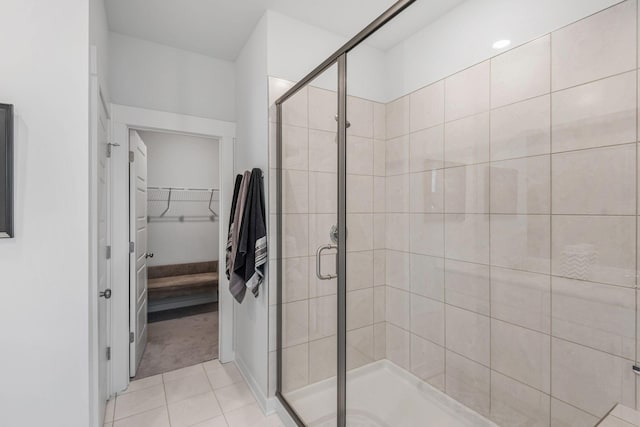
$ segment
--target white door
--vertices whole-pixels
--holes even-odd
[[[131,130],[129,139],[130,159],[130,243],[130,335],[130,376],[134,377],[147,342],[147,264],[146,260],[147,252],[147,150],[146,146],[136,131]]]

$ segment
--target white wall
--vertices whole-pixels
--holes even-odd
[[[184,135],[146,131],[137,131],[148,148],[148,186],[191,188],[219,188],[219,144],[217,140]],[[152,220],[148,225],[148,251],[154,253],[154,257],[148,260],[150,266],[218,260],[219,226],[219,218],[214,222],[202,218],[196,222],[190,222],[188,218],[185,222],[173,221],[165,222]],[[207,195],[202,193],[196,202],[173,202],[166,216],[172,217],[179,215],[194,215],[200,217],[211,216]],[[149,201],[148,206],[148,214],[157,217],[166,209],[166,203],[161,201]],[[215,193],[212,209],[220,215],[219,204],[219,193]]]
[[[339,48],[348,41],[348,37],[340,36],[320,28],[310,25],[274,11],[268,11],[268,56],[267,63],[268,75],[292,81],[299,81]],[[385,56],[384,51],[361,43],[348,57],[348,67],[349,71],[348,94],[381,102],[385,101],[387,97],[386,90],[387,85],[385,73]],[[337,71],[334,67],[314,81],[312,85],[332,90],[337,90]]]
[[[424,29],[387,51],[386,65],[387,81],[387,102],[498,54],[492,47],[494,41],[507,38],[512,41],[511,47],[517,46],[619,2],[619,0],[484,0],[465,2]],[[403,13],[412,13],[410,7]],[[395,25],[393,21],[387,25]]]
[[[233,63],[127,36],[115,33],[110,33],[109,77],[112,101],[118,104],[175,113],[228,121],[235,121],[235,76]]]
[[[265,192],[268,188],[268,129],[267,44],[267,19],[264,15],[259,22],[236,60],[237,96],[237,141],[235,151],[235,169],[238,173],[257,167],[261,168],[265,174]],[[248,292],[242,304],[235,304],[234,319],[235,358],[237,362],[247,377],[251,386],[261,396],[266,398],[267,393],[268,361],[268,292],[269,282],[266,278],[258,299]]]
[[[89,73],[89,3],[81,0],[61,0],[53,2],[34,0],[6,0],[2,2],[0,49],[0,102],[15,104],[15,198],[16,238],[0,241],[0,320],[2,383],[0,390],[0,426],[38,426],[85,427],[89,424],[89,323],[88,315],[89,275],[89,169],[88,77]]]
[[[110,102],[110,93],[108,77],[109,51],[109,36],[108,25],[104,0],[90,0],[90,45],[97,47],[97,61],[98,77],[102,92],[106,103]]]
[[[236,60],[235,69],[237,82],[236,89],[236,118],[238,128],[235,165],[238,172],[254,167],[267,167],[268,120],[267,103],[268,88],[267,81],[267,19],[264,15],[259,22]]]
[[[345,37],[334,34],[322,29],[305,23],[277,12],[269,10],[267,14],[268,26],[267,34],[268,46],[267,71],[268,75],[292,81],[298,81],[310,72],[324,60],[334,52],[346,41]],[[335,90],[337,84],[335,71],[330,78],[328,74],[315,81],[314,85],[325,87]]]

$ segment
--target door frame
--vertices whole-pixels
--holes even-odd
[[[129,252],[129,129],[143,130],[199,136],[217,139],[219,143],[220,205],[219,238],[219,252],[221,260],[226,250],[226,238],[228,227],[228,219],[225,213],[230,210],[234,175],[234,146],[236,131],[236,123],[114,104],[111,104],[111,128],[112,142],[120,145],[113,148],[112,155],[111,187],[112,195],[112,317],[111,327],[112,333],[112,391],[116,392],[126,389],[129,383],[129,265],[130,261]],[[234,304],[232,296],[227,292],[219,292],[219,360],[224,363],[234,360],[233,319]],[[219,289],[226,289],[228,285],[226,277],[223,273],[219,278]]]
[[[103,401],[100,388],[104,386],[108,397],[113,393],[111,363],[107,360],[106,384],[102,384],[100,374],[100,354],[102,350],[100,346],[100,337],[101,333],[99,319],[99,253],[99,199],[100,195],[98,183],[99,157],[99,151],[107,148],[100,146],[98,131],[98,124],[101,109],[105,110],[107,121],[107,143],[110,143],[111,119],[111,110],[103,95],[103,87],[100,81],[98,62],[98,47],[93,45],[90,47],[89,100],[89,202],[89,244],[88,248],[89,266],[89,298],[88,302],[89,314],[89,421],[91,426],[102,426],[107,402]],[[111,243],[111,217],[110,213],[111,205],[111,187],[107,191],[107,243]],[[111,262],[108,258],[106,262],[107,285],[111,282]],[[110,346],[111,340],[110,325],[107,325],[106,338]],[[107,304],[107,322],[110,322],[111,304]],[[111,163],[107,157],[107,161],[110,177]]]

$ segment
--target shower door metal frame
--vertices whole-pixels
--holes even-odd
[[[338,174],[337,209],[338,248],[337,255],[337,378],[337,426],[344,427],[346,423],[346,334],[347,330],[346,319],[346,278],[347,260],[346,256],[347,250],[346,241],[347,233],[346,220],[347,196],[346,187],[347,157],[347,68],[347,52],[338,57],[338,136],[337,140],[338,156],[337,170]]]
[[[282,215],[283,209],[282,184],[282,104],[333,65],[338,64],[338,103],[337,108],[338,114],[337,145],[338,153],[337,176],[337,203],[338,211],[337,218],[338,238],[337,247],[337,401],[337,427],[346,427],[346,412],[347,408],[346,395],[346,334],[347,330],[346,319],[346,273],[347,269],[346,244],[347,229],[346,225],[347,213],[347,56],[349,52],[416,1],[417,0],[399,0],[382,14],[275,101],[276,109],[276,195],[277,213],[276,217],[277,237],[277,314],[276,318],[277,326],[277,370],[276,397],[299,427],[305,423],[288,402],[282,392],[282,340],[283,336],[282,309],[282,244],[283,238]]]

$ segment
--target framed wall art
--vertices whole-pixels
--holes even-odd
[[[10,238],[14,237],[14,205],[13,194],[14,183],[13,168],[13,105],[3,104],[0,103],[0,238]]]

